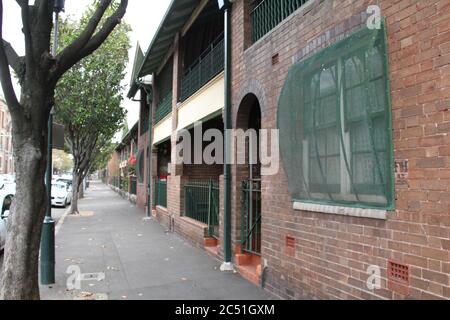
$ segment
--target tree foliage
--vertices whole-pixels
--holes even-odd
[[[73,169],[73,161],[69,154],[68,154],[62,150],[53,150],[53,171],[59,174],[66,173]]]
[[[48,138],[48,120],[55,101],[55,88],[61,77],[77,63],[97,50],[121,22],[128,4],[128,0],[95,0],[90,15],[85,15],[76,36],[71,43],[66,43],[57,54],[52,54],[51,45],[51,38],[53,23],[54,0],[15,0],[20,8],[25,55],[19,56],[13,46],[3,38],[3,1],[0,0],[0,80],[7,104],[12,117],[12,129],[16,178],[16,193],[11,209],[11,214],[8,220],[8,230],[4,256],[0,289],[0,299],[39,299],[38,271],[41,236],[45,212],[48,206],[44,181],[48,156],[46,147]],[[19,98],[14,91],[10,68],[16,74],[21,87]],[[51,237],[44,237],[47,241],[51,242]],[[86,83],[86,88],[92,84]]]
[[[66,131],[66,142],[74,158],[74,180],[79,185],[91,169],[97,157],[101,158],[104,151],[117,131],[122,127],[127,111],[122,107],[123,91],[124,87],[122,85],[128,60],[128,52],[130,45],[128,34],[131,29],[126,23],[122,23],[113,31],[111,35],[93,54],[79,62],[63,76],[57,86],[55,96],[57,121],[65,125]],[[61,24],[60,43],[65,45],[70,43],[79,36],[79,30],[83,30],[96,7],[92,6],[87,9],[80,22],[75,22],[67,19]],[[76,204],[77,190],[74,190],[74,200],[73,212],[77,211]]]
[[[89,173],[93,173],[96,171],[105,169],[107,167],[109,160],[110,160],[116,146],[116,144],[112,142],[109,142],[103,146],[93,159],[92,162]]]

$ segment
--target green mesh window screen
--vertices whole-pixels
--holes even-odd
[[[281,152],[293,200],[298,201],[326,204],[389,209],[393,208],[393,177],[390,97],[388,75],[386,40],[384,27],[380,30],[362,29],[338,43],[291,67],[279,100],[278,119]]]

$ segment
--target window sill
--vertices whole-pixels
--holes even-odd
[[[336,206],[317,204],[300,202],[296,201],[297,202],[293,202],[293,209],[296,210],[324,213],[356,217],[376,219],[385,220],[387,219],[387,210],[373,209],[356,208],[348,207]]]

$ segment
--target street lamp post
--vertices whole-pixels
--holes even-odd
[[[224,114],[225,146],[224,182],[224,205],[223,234],[224,232],[223,241],[224,261],[220,268],[221,271],[234,271],[231,254],[232,256],[231,223],[231,163],[231,142],[230,129],[232,129],[231,112],[231,29],[231,8],[234,1],[230,0],[218,0],[219,9],[223,11],[224,15],[224,40],[225,44],[224,49],[224,72],[225,84],[224,89],[225,93]]]
[[[46,177],[47,205],[46,214],[43,225],[41,243],[41,256],[40,260],[41,266],[41,285],[50,285],[55,283],[55,223],[52,217],[51,202],[52,172],[53,129],[53,124],[54,106],[50,113],[48,121],[48,137],[47,154],[48,152]],[[54,3],[54,40],[52,50],[52,55],[55,57],[57,53],[57,49],[59,29],[59,13],[64,11],[64,6],[65,0],[55,0]]]

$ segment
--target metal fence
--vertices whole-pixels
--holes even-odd
[[[133,195],[137,195],[137,177],[135,176],[130,176],[130,194]]]
[[[255,179],[242,182],[241,209],[242,207],[241,235],[242,251],[259,255],[261,254],[261,181]]]
[[[258,0],[254,2],[254,8],[251,13],[252,29],[252,35],[253,43],[257,41],[294,12],[300,7],[310,0]]]
[[[208,180],[210,181],[190,181],[184,185],[185,205],[185,216],[193,219],[208,225],[208,235],[210,236],[219,237],[219,204],[220,200],[219,195],[219,185],[218,181]]]
[[[186,69],[181,85],[181,100],[183,101],[190,97],[194,93],[210,81],[224,69],[224,37],[222,33],[218,38],[216,38],[191,66]]]
[[[110,177],[110,179],[109,183],[113,186],[117,188],[120,188],[122,184],[121,179],[121,177],[119,176],[112,176],[114,177]]]
[[[161,180],[157,179],[155,183],[155,187],[154,200],[156,206],[160,206],[166,208],[167,208],[167,181],[165,180]]]

